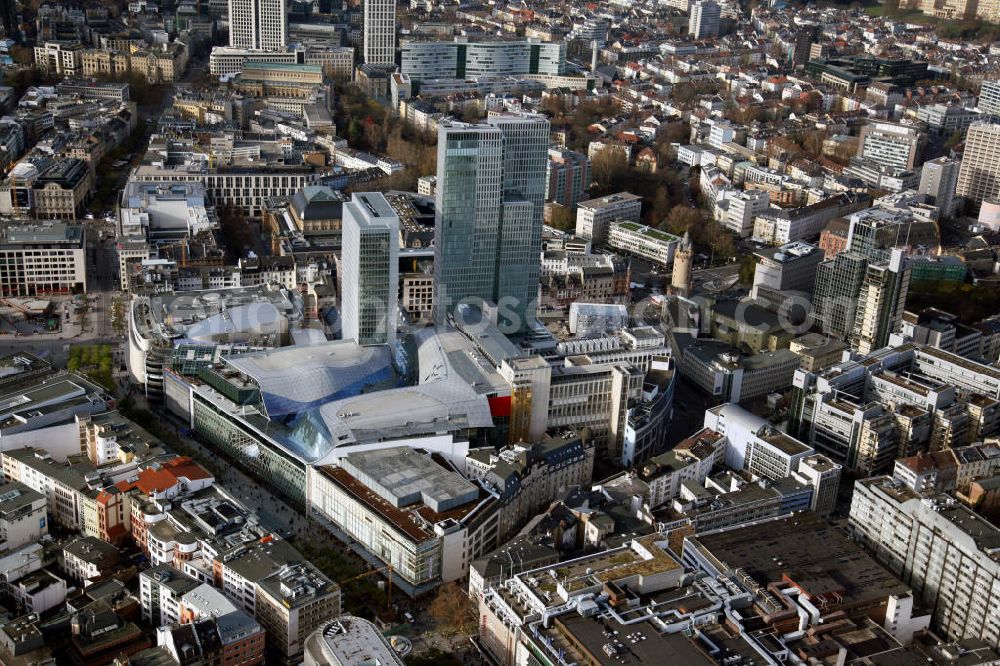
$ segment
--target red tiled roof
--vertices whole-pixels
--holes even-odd
[[[191,481],[201,480],[211,478],[211,474],[188,457],[177,457],[163,464],[159,469],[149,468],[143,470],[139,473],[138,478],[134,485],[146,495],[151,495],[156,492],[166,490],[178,484],[181,478],[185,478]]]

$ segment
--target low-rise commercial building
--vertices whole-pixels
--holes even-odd
[[[0,485],[0,557],[24,546],[41,540],[42,536],[48,534],[47,505],[45,496],[18,482],[11,482]]]
[[[348,454],[339,466],[310,469],[310,511],[335,525],[361,544],[367,551],[392,568],[393,573],[415,589],[429,589],[440,583],[459,579],[466,574],[468,561],[487,552],[480,543],[474,550],[467,542],[467,522],[473,513],[484,510],[494,500],[460,475],[430,458],[406,446]]]
[[[343,615],[318,628],[307,640],[304,655],[304,666],[360,666],[373,663],[382,666],[403,666],[403,660],[374,624],[362,618],[349,615]]]
[[[55,293],[78,293],[86,291],[87,286],[85,230],[81,224],[51,223],[8,225],[0,227],[0,293],[4,296],[37,296]]]
[[[609,224],[608,239],[608,245],[616,250],[643,258],[665,267],[672,264],[675,249],[680,241],[680,237],[646,226],[631,222],[614,220]]]

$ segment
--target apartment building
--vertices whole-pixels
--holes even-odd
[[[155,626],[167,626],[179,623],[181,618],[180,602],[184,595],[200,585],[198,581],[182,573],[169,564],[162,564],[141,572],[139,578],[140,605],[144,621]]]
[[[996,444],[975,444],[970,446],[950,448],[897,459],[892,472],[892,478],[918,493],[935,492],[933,493],[967,494],[972,480],[995,476],[1000,470],[1000,447]]]
[[[46,498],[49,521],[69,530],[76,531],[86,530],[88,507],[90,500],[86,492],[88,488],[84,474],[81,470],[55,461],[43,451],[30,448],[22,448],[3,452],[4,478],[14,481],[18,481]]]
[[[211,585],[203,583],[184,593],[177,606],[181,625],[157,628],[157,642],[179,661],[201,656],[205,663],[242,664],[253,666],[265,663],[265,631],[262,625],[246,612]],[[194,635],[199,639],[191,641]]]
[[[590,182],[590,161],[585,154],[559,148],[549,148],[548,155],[545,202],[558,203],[573,214],[578,203],[582,200]]]
[[[120,553],[116,547],[92,536],[77,537],[65,545],[60,552],[59,557],[60,568],[71,579],[85,586],[110,576],[114,568],[119,562]]]
[[[500,497],[503,504],[500,514],[500,531],[502,540],[515,533],[529,519],[545,508],[563,493],[575,487],[582,487],[590,482],[593,474],[594,444],[571,432],[566,432],[559,436],[553,437],[547,436],[539,443],[531,445],[520,443],[506,445],[498,451],[491,448],[472,450],[466,458],[466,475],[472,481],[478,480],[494,490]]]
[[[656,508],[677,497],[684,482],[688,481],[702,486],[715,466],[722,466],[728,442],[725,436],[708,428],[704,428],[678,443],[672,450],[658,455],[602,483],[601,487],[611,487],[626,483],[630,486],[637,486],[651,508]]]
[[[835,218],[863,209],[870,205],[871,199],[867,194],[850,192],[845,192],[821,200],[817,202],[794,208],[770,208],[758,214],[755,219],[753,232],[751,238],[756,241],[772,244],[781,245],[795,241],[804,240],[820,234],[829,222]]]
[[[770,205],[770,194],[764,190],[747,190],[739,192],[736,196],[727,199],[728,207],[722,221],[723,227],[744,238],[751,236],[753,231],[756,216],[767,210]]]

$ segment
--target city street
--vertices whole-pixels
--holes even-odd
[[[359,572],[371,567],[322,526],[310,520],[267,487],[257,482],[203,442],[189,437],[181,437],[185,444],[216,464],[215,468],[223,470],[216,480],[230,494],[258,515],[264,528],[288,538],[295,537],[306,540],[319,550],[330,549],[342,553],[356,563]],[[393,601],[400,611],[409,610],[415,614],[416,622],[404,633],[413,643],[413,654],[418,655],[437,649],[454,655],[464,663],[477,664],[482,662],[465,634],[448,634],[438,631],[434,620],[425,613],[420,612],[416,605],[401,594],[394,594]],[[346,607],[344,611],[366,614],[362,609]],[[173,428],[176,424],[176,419],[168,416],[167,421]]]

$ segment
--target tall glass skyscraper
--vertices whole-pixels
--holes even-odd
[[[395,345],[398,295],[399,218],[382,193],[375,192],[353,194],[352,200],[343,206],[342,295],[342,327],[344,339],[354,339],[361,345]]]
[[[477,305],[492,303],[498,305],[500,330],[514,334],[525,331],[536,314],[549,126],[547,118],[531,115],[499,115],[488,119],[486,124],[444,123],[439,126],[435,244],[435,295],[436,319],[440,324],[461,302]]]

